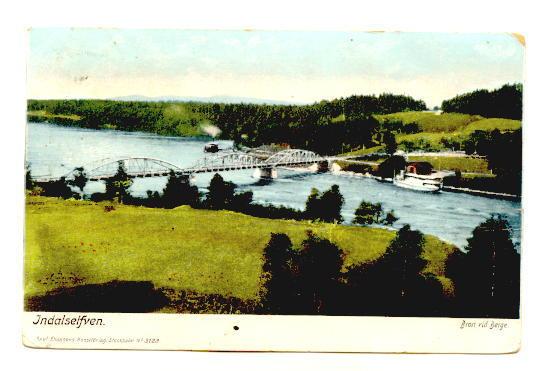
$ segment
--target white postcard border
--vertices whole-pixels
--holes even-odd
[[[521,332],[521,319],[369,317],[320,316],[180,314],[26,312],[23,316],[23,344],[35,348],[76,349],[123,349],[248,351],[343,352],[404,353],[473,353],[496,354],[517,352],[520,348]]]

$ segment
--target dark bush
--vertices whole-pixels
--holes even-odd
[[[295,299],[295,293],[293,289],[293,285],[296,271],[295,262],[296,253],[292,248],[292,243],[287,235],[280,233],[272,233],[269,241],[264,250],[263,257],[263,265],[261,277],[261,284],[262,290],[261,294],[263,310],[267,313],[274,314],[290,314],[293,310],[293,302]]]
[[[344,252],[328,240],[318,237],[309,230],[307,239],[302,242],[302,247],[296,259],[296,269],[297,273],[295,284],[295,288],[297,292],[296,311],[301,314],[334,314],[337,310],[337,300],[340,287],[341,268],[344,260]]]
[[[115,175],[111,177],[106,179],[105,183],[106,189],[106,193],[108,199],[116,199],[120,202],[126,202],[130,198],[130,194],[129,189],[133,183],[133,179],[128,176],[124,164],[121,160],[118,165],[118,169]]]
[[[402,156],[392,156],[379,164],[378,171],[374,174],[382,178],[392,178],[396,174],[398,174],[400,170],[404,170],[406,167],[406,159]]]
[[[182,205],[190,205],[195,207],[199,204],[200,198],[199,192],[197,187],[190,184],[190,180],[188,175],[181,174],[177,174],[171,169],[167,183],[163,191],[162,197],[157,194],[148,194],[148,199],[158,201],[162,207],[169,208],[173,208]]]
[[[65,178],[63,177],[57,180],[46,182],[35,182],[34,184],[38,186],[43,190],[42,195],[50,197],[60,197],[64,199],[74,198],[79,199],[80,197],[78,193],[72,191],[72,190],[68,185]]]
[[[341,193],[340,193],[338,185],[334,185],[329,189],[322,193],[320,193],[317,189],[313,188],[306,202],[306,207],[304,213],[304,219],[315,220],[332,223],[333,222],[341,223],[344,219],[341,215],[341,210],[344,203],[344,199]]]
[[[460,251],[451,256],[447,264],[447,275],[453,279],[456,287],[456,302],[459,315],[469,317],[519,318],[520,282],[520,257],[511,239],[511,228],[507,221],[500,216],[493,216],[475,228],[466,248],[466,253]]]

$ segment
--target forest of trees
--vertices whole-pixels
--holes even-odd
[[[480,115],[485,117],[502,118],[522,120],[522,108],[523,84],[507,84],[498,89],[490,91],[483,89],[460,95],[448,100],[442,101],[442,110],[445,112],[455,112],[476,115]]]
[[[379,122],[374,115],[427,109],[423,102],[404,95],[383,94],[378,96],[354,96],[306,105],[229,104],[194,102],[130,102],[107,100],[31,100],[27,102],[28,120],[47,121],[59,124],[97,129],[110,128],[127,131],[141,131],[174,136],[191,136],[206,135],[204,127],[211,126],[216,127],[220,139],[229,139],[240,145],[252,147],[261,145],[276,144],[311,150],[324,155],[329,155],[382,145],[388,154],[393,154],[397,149],[396,135],[416,133],[422,131],[417,123],[404,124],[388,119]],[[501,118],[522,119],[522,84],[507,84],[493,91],[480,90],[460,95],[443,102],[442,107],[445,112],[456,112]],[[485,154],[475,142],[478,138],[472,137],[467,139],[463,137],[457,141],[444,139],[442,144],[448,148],[462,149],[469,153]],[[404,150],[430,149],[430,142],[423,139],[413,148],[406,147],[412,142],[401,142]]]
[[[341,153],[379,145],[383,145],[387,153],[392,154],[397,150],[396,134],[408,134],[420,132],[419,126],[415,123],[405,125],[391,120],[378,121],[374,115],[408,111],[418,111],[428,109],[423,102],[404,95],[382,94],[378,96],[353,96],[305,105],[228,104],[195,102],[130,102],[107,100],[31,100],[27,102],[28,120],[48,121],[64,125],[70,125],[96,129],[111,128],[127,131],[141,131],[174,136],[192,136],[205,135],[203,127],[212,125],[218,129],[220,139],[231,139],[237,144],[251,147],[270,144],[288,145],[294,148],[308,149],[324,155]],[[479,90],[457,96],[442,103],[444,112],[457,112],[492,117],[522,119],[522,84],[507,84],[493,91]],[[442,143],[448,148],[464,149],[470,154],[475,147],[478,153],[483,155],[473,143],[473,138],[462,142]],[[431,145],[422,138],[423,143],[411,149],[426,149],[424,144]]]
[[[454,282],[454,293],[446,293],[440,280],[432,274],[424,271],[428,262],[422,256],[424,237],[422,233],[406,225],[400,229],[381,257],[373,261],[349,266],[346,271],[342,270],[345,254],[337,245],[308,231],[307,237],[299,247],[294,246],[287,234],[273,232],[263,254],[262,287],[262,312],[269,314],[369,315],[382,316],[427,316],[519,318],[520,283],[519,254],[512,243],[509,224],[501,217],[493,216],[475,228],[465,252],[458,250],[448,259],[446,276]]]
[[[28,100],[29,121],[41,119],[35,112],[46,112],[51,115],[46,119],[59,124],[92,128],[114,128],[127,131],[142,131],[168,135],[198,135],[201,125],[211,124],[217,126],[221,131],[220,138],[233,140],[237,143],[248,146],[257,146],[270,143],[287,144],[295,148],[308,149],[323,154],[330,154],[357,149],[363,146],[374,145],[373,136],[381,125],[372,115],[427,109],[423,102],[403,95],[384,94],[377,96],[354,96],[306,105],[272,105],[203,103],[191,102],[183,103],[161,102],[127,102],[104,100]]]

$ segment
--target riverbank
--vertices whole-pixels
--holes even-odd
[[[263,250],[272,232],[286,233],[297,247],[306,236],[306,231],[311,230],[317,235],[331,240],[346,253],[344,270],[351,265],[379,258],[396,234],[392,231],[376,228],[258,218],[228,211],[195,210],[185,206],[170,210],[128,206],[106,202],[98,203],[87,201],[65,200],[30,195],[26,201],[25,291],[27,297],[41,295],[55,289],[87,284],[98,284],[113,281],[150,281],[156,287],[166,290],[182,290],[204,294],[214,294],[245,300],[257,300],[259,292]],[[452,291],[451,282],[444,275],[445,260],[457,248],[432,236],[426,235],[423,256],[428,262],[425,271],[436,275],[447,293]]]
[[[456,175],[444,178],[444,186],[443,190],[453,192],[500,199],[520,201],[521,196],[517,191],[505,186],[500,178],[490,172],[471,172],[466,170],[484,171],[485,167],[487,163],[485,159],[473,158],[468,157],[464,158],[453,158],[454,161],[446,161],[446,163],[460,164],[464,171],[459,171],[459,166],[447,165],[438,166],[430,161],[430,157],[418,156],[420,157],[409,157],[409,161],[421,161],[430,162],[434,169],[440,171],[455,171]],[[374,179],[379,181],[392,182],[391,178],[382,179],[380,176],[373,175],[378,172],[380,162],[347,159],[335,161],[331,169],[334,174],[352,177],[357,176]],[[467,160],[466,162],[459,160]]]
[[[394,226],[398,229],[406,222],[415,228],[463,248],[475,227],[493,213],[500,213],[506,216],[516,231],[514,237],[519,241],[519,203],[504,202],[488,198],[444,192],[440,195],[416,193],[366,178],[336,176],[331,173],[301,173],[279,169],[278,178],[270,181],[252,179],[252,170],[225,172],[221,174],[225,180],[238,184],[240,192],[252,191],[254,203],[280,205],[302,210],[313,187],[323,191],[337,183],[345,200],[342,215],[346,222],[351,222],[355,216],[354,212],[363,200],[382,203],[384,208],[394,211],[399,220]],[[136,157],[143,156],[162,160],[182,168],[192,166],[204,156],[202,139],[165,137],[148,133],[85,129],[46,124],[30,123],[28,127],[27,160],[31,165],[32,175],[39,176],[51,175],[60,176],[77,167],[107,158]],[[162,192],[167,178],[155,178],[135,179],[130,191],[134,197],[147,197],[147,190]],[[210,173],[197,175],[193,182],[201,191],[205,192],[214,174]],[[105,191],[103,182],[90,182],[85,188],[85,194]],[[218,141],[220,145],[230,146],[232,142]],[[447,220],[447,223],[436,224],[435,220]]]
[[[520,201],[521,197],[520,195],[501,192],[495,192],[483,189],[461,187],[449,185],[445,185],[442,189],[444,192],[463,193],[478,196],[497,199],[516,201]],[[334,168],[332,173],[338,176],[369,178],[381,182],[393,183],[393,178],[383,178],[371,174],[367,172],[344,170],[346,168],[339,167]]]

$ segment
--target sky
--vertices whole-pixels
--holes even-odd
[[[348,96],[385,93],[406,94],[425,101],[429,107],[439,106],[444,99],[477,89],[495,89],[505,83],[523,82],[524,46],[511,34],[364,32],[215,31],[118,29],[43,29],[29,30],[30,51],[27,66],[27,97],[38,99],[91,98],[103,99],[131,95],[197,97],[231,96],[305,103]]]

